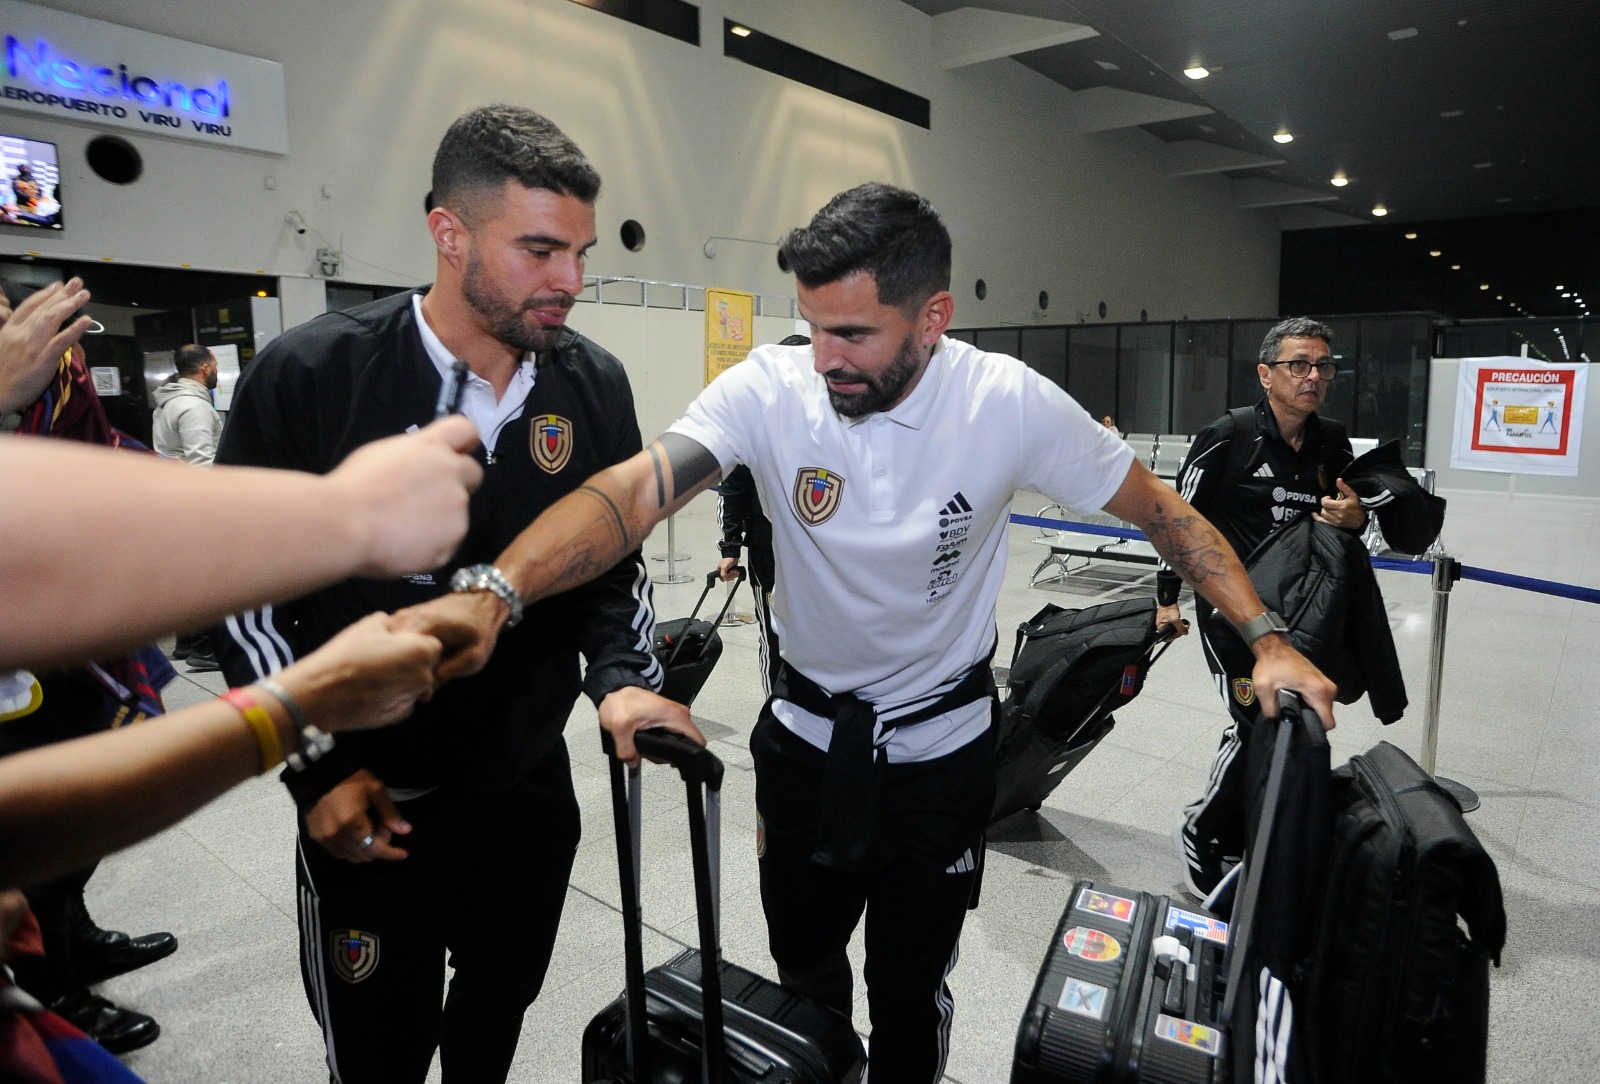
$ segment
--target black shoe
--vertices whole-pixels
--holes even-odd
[[[188,658],[192,653],[191,649],[186,643],[178,642],[173,648],[168,657],[172,660],[179,661]]]
[[[73,969],[80,981],[87,985],[93,985],[137,969],[173,954],[179,944],[172,933],[161,932],[130,938],[126,933],[90,927],[90,932],[74,937],[71,950]]]
[[[220,671],[222,667],[213,654],[196,653],[189,655],[187,661],[188,673]]]
[[[85,992],[62,996],[46,1006],[81,1030],[110,1053],[121,1054],[147,1046],[160,1036],[160,1027],[150,1016],[118,1007],[105,998]]]

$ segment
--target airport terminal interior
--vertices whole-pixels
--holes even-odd
[[[1280,317],[1307,314],[1329,324],[1335,376],[1321,408],[1365,448],[1392,441],[1410,474],[1448,501],[1442,534],[1421,558],[1385,552],[1376,573],[1410,705],[1385,727],[1363,699],[1337,707],[1333,764],[1389,741],[1481,801],[1465,819],[1497,866],[1510,933],[1490,983],[1487,1081],[1587,1082],[1600,1076],[1595,930],[1600,924],[1600,662],[1600,400],[1584,399],[1588,364],[1600,354],[1600,140],[1600,101],[1586,75],[1600,40],[1600,5],[1562,0],[1409,0],[1391,5],[1062,0],[438,0],[431,5],[295,0],[236,9],[199,0],[0,0],[0,278],[23,292],[80,275],[94,295],[82,357],[110,423],[141,442],[153,440],[151,406],[184,343],[201,343],[220,357],[219,409],[259,352],[286,330],[435,281],[437,256],[425,223],[434,148],[455,117],[494,101],[540,110],[575,140],[602,176],[593,245],[569,324],[622,361],[646,442],[751,347],[810,332],[780,240],[841,190],[879,180],[927,195],[953,236],[951,339],[1017,358],[1127,436],[1138,457],[1169,483],[1196,432],[1261,394],[1255,352]],[[320,1084],[330,1073],[299,969],[295,806],[274,772],[242,784],[171,828],[105,859],[86,889],[90,913],[107,929],[175,934],[178,952],[95,988],[116,1004],[159,1021],[161,1037],[122,1059],[150,1084]],[[968,914],[951,976],[954,1016],[944,1081],[1004,1084],[1025,1010],[1077,880],[1188,900],[1173,826],[1204,787],[1228,713],[1194,634],[1170,645],[1108,734],[1041,804],[989,827],[978,907]],[[623,926],[608,771],[594,708],[582,696],[565,729],[583,829],[547,980],[523,1023],[510,1081],[578,1081],[585,1025],[623,991]],[[725,652],[691,709],[724,765],[719,921],[725,959],[776,980],[758,888],[752,730],[765,701],[750,588],[737,587],[720,631]],[[1119,521],[1019,491],[1006,530],[994,666],[1003,696],[1014,630],[1047,605],[1076,608],[1154,595],[1155,564],[1098,530]],[[645,966],[698,945],[684,786],[667,767],[645,765],[642,879]],[[1517,461],[1483,450],[1469,425],[1474,360],[1564,372],[1560,433]],[[717,495],[702,493],[644,543],[658,621],[688,616],[718,558]],[[177,662],[165,709],[204,704],[227,690],[224,677]],[[1500,430],[1555,425],[1557,403],[1476,406]],[[858,929],[852,1026],[871,1043]],[[1434,558],[1460,562],[1460,582],[1436,583]],[[712,290],[738,311],[713,330]]]

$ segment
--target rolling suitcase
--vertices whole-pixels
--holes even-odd
[[[671,732],[643,730],[634,736],[641,754],[671,763],[686,781],[700,950],[687,950],[646,974],[642,961],[642,924],[638,891],[640,788],[639,769],[626,770],[614,757],[610,764],[625,931],[626,988],[622,995],[593,1018],[583,1034],[582,1073],[585,1082],[612,1081],[629,1084],[760,1081],[767,1084],[856,1084],[865,1072],[865,1054],[848,1018],[720,958],[717,869],[722,762],[707,749]]]
[[[1280,723],[1269,732],[1270,765],[1260,799],[1261,812],[1230,922],[1208,910],[1160,896],[1079,880],[1055,934],[1018,1031],[1011,1084],[1133,1084],[1217,1084],[1232,1080],[1284,1080],[1255,1072],[1260,1052],[1289,1054],[1287,1039],[1269,1033],[1259,1044],[1257,979],[1266,982],[1258,936],[1265,931],[1269,943],[1282,939],[1280,929],[1257,930],[1278,906],[1271,887],[1303,866],[1294,837],[1304,822],[1277,816],[1300,799],[1284,782],[1321,751],[1325,774],[1327,742],[1313,713],[1300,711],[1298,697],[1280,696]],[[1263,890],[1275,906],[1262,908]]]
[[[715,569],[707,574],[705,588],[688,617],[657,622],[652,649],[665,670],[661,695],[688,706],[693,702],[720,658],[723,648],[722,641],[717,629],[731,605],[738,586],[746,577],[744,566],[737,566],[734,590],[729,591],[715,621],[697,620],[697,614],[720,576]]]
[[[1147,598],[1067,610],[1050,604],[1019,627],[1008,680],[1009,695],[1001,705],[996,756],[996,797],[990,823],[1023,809],[1037,810],[1044,800],[1116,725],[1112,713],[1139,694],[1149,669],[1164,650],[1170,637],[1154,627],[1155,600]]]

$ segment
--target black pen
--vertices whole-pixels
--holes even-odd
[[[443,379],[435,410],[435,419],[442,418],[450,414],[459,413],[469,374],[469,369],[466,363],[458,360],[453,363]]]

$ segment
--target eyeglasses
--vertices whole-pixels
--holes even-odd
[[[1315,368],[1320,378],[1329,382],[1336,377],[1338,370],[1337,364],[1331,361],[1314,364],[1304,359],[1294,359],[1292,360],[1280,360],[1268,363],[1269,367],[1276,366],[1287,366],[1292,377],[1302,379],[1310,374],[1311,370]]]

